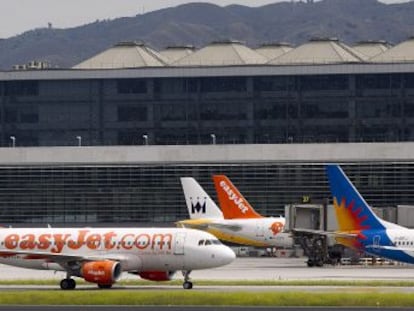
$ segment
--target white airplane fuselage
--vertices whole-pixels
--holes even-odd
[[[216,267],[230,263],[236,257],[231,249],[217,242],[207,245],[200,245],[199,241],[208,240],[218,241],[212,235],[197,230],[177,228],[60,228],[0,229],[0,263],[26,268],[51,270],[70,271],[76,263],[95,261],[110,260],[121,264],[122,271],[130,272],[192,270]]]
[[[281,217],[264,217],[262,218],[221,219],[213,218],[212,219],[202,218],[186,220],[177,223],[181,225],[204,230],[212,234],[221,240],[244,245],[272,247],[289,247],[293,245],[293,241],[289,233],[283,232],[285,223],[285,219]]]
[[[405,228],[394,228],[396,229],[370,230],[353,231],[357,234],[357,239],[341,238],[336,238],[340,243],[355,249],[358,250],[363,250],[372,255],[382,257],[393,260],[414,264],[414,230]]]

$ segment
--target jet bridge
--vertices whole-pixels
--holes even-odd
[[[286,229],[292,232],[295,243],[300,245],[303,249],[305,254],[308,258],[307,263],[309,267],[318,266],[322,266],[327,263],[331,264],[335,264],[340,261],[343,251],[343,247],[335,243],[335,239],[321,232],[331,231],[335,231],[337,227],[335,216],[333,214],[333,208],[324,203],[320,204],[293,204],[285,206],[286,225]]]

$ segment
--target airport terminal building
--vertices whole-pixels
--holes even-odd
[[[283,213],[285,205],[309,199],[317,203],[330,198],[323,164],[329,162],[343,163],[346,171],[370,203],[378,207],[396,206],[400,204],[414,204],[414,38],[393,47],[371,42],[358,47],[350,47],[336,40],[311,40],[295,48],[279,45],[268,46],[253,50],[238,42],[218,42],[198,50],[187,47],[159,52],[139,43],[121,43],[69,69],[29,70],[0,72],[0,146],[0,223],[55,223],[70,224],[141,223],[150,224],[171,223],[187,216],[179,181],[180,176],[194,176],[214,198],[211,174],[226,173],[257,209],[265,215],[277,215]]]
[[[302,202],[320,204],[325,202],[330,196],[323,164],[330,162],[340,163],[370,204],[377,207],[394,207],[401,204],[414,204],[414,162],[412,154],[414,143],[328,143],[324,144],[257,144],[219,145],[131,146],[97,147],[3,148],[0,152],[0,218],[2,223],[13,224],[17,223],[98,225],[111,223],[156,225],[169,224],[188,217],[179,177],[191,176],[197,179],[214,200],[216,196],[211,176],[215,174],[226,174],[260,213],[271,216],[283,215],[285,205]]]

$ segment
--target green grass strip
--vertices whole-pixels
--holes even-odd
[[[194,285],[215,286],[351,286],[388,287],[414,287],[414,281],[402,280],[401,281],[395,280],[325,280],[203,280],[193,279]],[[41,280],[33,279],[28,279],[26,280],[0,280],[0,285],[54,285],[59,286],[60,279],[46,279]],[[176,280],[165,282],[154,282],[139,279],[135,280],[121,280],[114,285],[137,286],[145,286],[168,285],[173,286],[182,285],[183,281],[181,280]],[[85,284],[94,285],[76,277],[76,281],[78,285],[83,285]]]
[[[40,291],[25,291],[23,295],[21,291],[10,291],[0,292],[0,305],[7,305],[222,305],[229,306],[233,305],[254,306],[370,306],[381,307],[385,306],[396,307],[409,307],[414,306],[414,295],[407,293],[318,293],[284,292],[229,292],[225,293],[189,291],[149,290],[144,292],[134,291],[89,290],[75,291],[65,291],[57,290],[48,291],[42,290]]]

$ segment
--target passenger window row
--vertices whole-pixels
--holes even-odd
[[[413,246],[414,244],[414,242],[412,241],[396,241],[394,244],[397,246]]]

